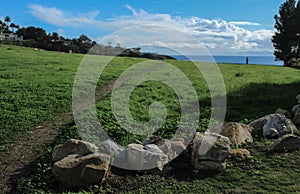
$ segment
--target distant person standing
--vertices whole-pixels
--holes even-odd
[[[249,62],[249,58],[247,56],[246,58],[246,64],[250,63]]]

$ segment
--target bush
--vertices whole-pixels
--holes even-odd
[[[300,58],[293,58],[288,62],[289,64],[289,66],[295,68],[300,69]]]

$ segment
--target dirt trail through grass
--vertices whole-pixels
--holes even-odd
[[[15,142],[12,142],[9,146],[9,151],[5,154],[0,154],[0,161],[5,165],[0,165],[0,193],[7,193],[12,191],[13,189],[9,183],[10,180],[15,179],[28,175],[32,172],[32,168],[31,164],[39,157],[39,153],[56,138],[61,132],[61,128],[66,125],[73,121],[73,112],[64,113],[57,116],[55,120],[49,121],[45,121],[41,123],[37,126],[32,131],[28,131],[27,135]],[[97,89],[96,94],[96,101],[107,95],[112,89],[114,82],[110,81],[107,85]]]

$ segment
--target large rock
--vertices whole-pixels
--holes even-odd
[[[294,123],[294,124],[299,125],[300,125],[300,94],[296,96],[296,98],[298,102],[298,104],[292,107],[292,111],[293,119],[292,119]]]
[[[171,140],[162,138],[157,136],[152,135],[148,137],[147,137],[143,144],[144,145],[154,144],[158,146],[159,149],[163,151],[163,153],[167,155],[168,157],[168,162],[169,162],[174,159],[182,153],[186,148],[185,143],[183,138],[175,138]]]
[[[291,119],[292,117],[291,113],[289,111],[282,109],[277,109],[275,112],[275,114],[282,114],[286,116],[286,118]]]
[[[168,160],[167,155],[164,154],[162,150],[161,150],[154,144],[149,144],[144,146],[140,144],[129,144],[128,147],[117,156],[116,157],[114,161],[114,165],[120,168],[122,168],[128,170],[135,170],[140,171],[153,169],[158,168],[159,170],[163,170],[164,165],[168,163]]]
[[[284,127],[285,127],[284,124],[286,119],[287,118],[283,115],[278,114],[278,115],[270,117],[267,121],[265,125],[263,127],[263,137],[272,138],[278,137],[280,133],[283,135]]]
[[[299,105],[300,103],[300,95],[299,93],[296,97],[296,99]]]
[[[98,150],[97,146],[91,143],[80,140],[73,139],[69,139],[71,140],[66,141],[64,145],[55,147],[52,153],[52,161],[55,162],[59,161],[60,160],[69,155],[77,154],[81,156],[87,155],[89,154],[96,153]]]
[[[234,146],[239,146],[246,143],[252,143],[253,141],[253,139],[251,133],[251,127],[247,125],[242,123],[228,122],[229,123],[224,123],[222,130],[220,134],[221,135],[222,135],[229,138],[231,142]]]
[[[270,147],[267,152],[267,154],[280,153],[287,152],[291,152],[295,151],[300,150],[300,137],[290,134],[288,134],[276,140]]]
[[[100,183],[104,180],[109,169],[109,156],[104,154],[92,154],[85,156],[81,157],[80,155],[70,155],[59,161],[55,163],[52,169],[53,174],[56,179],[61,182],[65,185],[70,187],[87,186]]]
[[[105,154],[110,155],[112,157],[119,155],[124,149],[119,146],[114,142],[110,140],[107,140],[103,142],[99,145],[99,152]]]
[[[296,132],[297,131],[292,131],[297,127],[294,127],[294,124],[282,114],[271,114],[258,119],[250,123],[249,126],[252,127],[252,135],[255,136],[270,138],[277,138],[287,134],[292,134]]]
[[[297,128],[291,119],[287,119],[285,122],[286,129],[288,132],[289,133],[294,134],[298,132],[298,129]]]
[[[298,103],[296,106],[295,104],[292,108],[292,114],[293,116],[299,107],[300,109],[300,105]]]
[[[201,133],[197,132],[193,141],[192,160],[192,165],[193,163],[195,169],[200,171],[209,172],[220,172],[224,170],[225,168],[225,162],[226,158],[228,158],[230,154],[230,142],[229,138],[213,133]]]
[[[299,125],[300,125],[300,107],[298,107],[295,112],[294,115],[293,120],[294,124]]]

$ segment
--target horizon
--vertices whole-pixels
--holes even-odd
[[[46,2],[38,0],[32,0],[28,2],[18,2],[20,6],[15,6],[15,3],[6,1],[2,3],[0,19],[3,20],[5,16],[10,16],[13,22],[23,27],[34,26],[43,28],[49,33],[58,32],[60,36],[71,38],[79,37],[81,34],[85,34],[92,39],[99,43],[105,44],[112,41],[112,45],[120,44],[124,47],[130,47],[142,45],[155,45],[166,48],[170,48],[186,55],[192,55],[200,53],[207,53],[214,56],[269,56],[273,55],[273,47],[271,38],[274,33],[274,15],[278,13],[278,9],[285,0],[267,1],[254,1],[246,0],[242,1],[234,0],[223,2],[212,1],[208,2],[203,0],[196,1],[192,0],[185,1],[181,0],[171,1],[170,0],[164,1],[157,0],[153,2],[143,2],[136,0],[131,1],[127,0],[121,3],[115,0],[108,2],[102,0],[96,2],[92,1],[84,2],[82,0],[70,3],[61,2],[57,0]],[[149,26],[161,29],[154,31],[149,30]],[[196,41],[191,41],[191,36]],[[157,52],[157,50],[152,50],[152,52]],[[158,52],[162,54],[168,53]],[[174,30],[175,34],[171,31]]]

